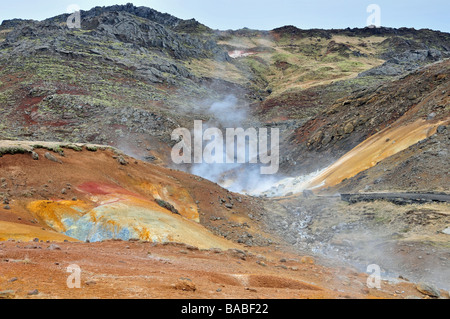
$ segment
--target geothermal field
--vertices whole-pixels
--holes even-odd
[[[301,29],[290,25],[267,31],[247,29],[220,31],[192,19],[186,20],[148,8],[130,4],[99,7],[62,14],[42,20],[5,19],[0,26],[0,299],[173,299],[190,300],[223,299],[450,299],[450,178],[449,174],[450,116],[450,33],[428,29],[373,27],[338,29]]]

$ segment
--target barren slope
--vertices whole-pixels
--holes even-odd
[[[366,288],[367,275],[361,274],[352,269],[326,267],[314,264],[312,258],[269,251],[245,252],[241,251],[201,250],[185,245],[157,245],[144,242],[109,242],[82,244],[58,243],[50,249],[51,243],[24,243],[12,242],[0,243],[0,291],[11,291],[0,296],[8,298],[43,299],[59,298],[146,299],[269,299],[312,298],[316,299],[377,298],[419,298],[424,296],[416,290],[414,285],[405,281],[395,283],[383,281],[381,290]],[[76,264],[81,268],[81,289],[69,289],[67,285],[67,266]],[[38,295],[27,295],[34,289],[38,290]],[[448,296],[442,291],[444,297]]]

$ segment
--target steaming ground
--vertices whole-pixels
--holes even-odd
[[[214,182],[227,189],[233,192],[254,196],[275,197],[279,197],[301,193],[307,188],[310,181],[321,174],[325,170],[320,170],[304,175],[295,176],[291,177],[280,174],[270,175],[262,175],[260,170],[263,164],[250,164],[250,144],[247,139],[244,143],[236,141],[235,149],[233,154],[228,154],[226,146],[223,147],[223,153],[221,157],[226,161],[226,159],[234,159],[235,164],[211,164],[207,163],[195,164],[189,167],[182,168],[188,172]],[[211,103],[204,101],[197,105],[203,105],[203,107],[198,106],[195,111],[209,116],[209,121],[203,123],[203,130],[202,134],[209,128],[220,128],[223,132],[227,128],[242,128],[247,129],[252,122],[253,127],[262,126],[251,118],[248,105],[239,100],[234,94],[229,94],[222,99]],[[239,154],[245,154],[246,158],[246,163],[242,164],[237,163],[237,158]],[[191,131],[191,135],[194,135],[195,131]]]
[[[254,196],[264,196],[265,193],[281,180],[284,178],[278,175],[272,176],[265,176],[260,174],[260,169],[259,165],[253,166],[249,164],[248,166],[239,164],[234,165],[224,164],[222,165],[212,165],[216,167],[209,168],[205,165],[194,167],[191,172],[192,174],[197,175],[214,182],[227,189],[230,191],[237,193]]]
[[[414,282],[426,281],[444,289],[450,289],[450,251],[448,245],[448,236],[442,231],[450,222],[449,210],[450,205],[446,203],[418,205],[414,204],[400,206],[392,203],[380,201],[351,204],[341,201],[339,197],[313,197],[293,196],[284,198],[266,200],[267,210],[272,212],[264,217],[269,231],[279,235],[294,250],[301,253],[308,253],[326,257],[331,261],[346,263],[358,268],[361,272],[366,272],[369,265],[375,264],[381,267],[384,279],[407,280]]]
[[[309,190],[308,185],[313,179],[321,174],[324,170],[320,170],[306,175],[302,175],[295,177],[287,177],[280,174],[272,176],[261,176],[258,168],[241,169],[237,174],[233,170],[228,176],[227,171],[222,178],[216,182],[221,186],[231,191],[252,196],[256,196],[272,198],[296,195],[302,194],[305,190]],[[207,173],[201,177],[208,178],[208,174]],[[238,174],[241,170],[243,174]]]
[[[299,194],[306,190],[309,190],[309,185],[311,181],[322,173],[325,169],[323,170],[319,170],[315,172],[306,175],[302,175],[295,177],[291,177],[285,178],[279,181],[274,184],[268,189],[259,194],[268,197],[277,197],[290,196],[295,194]]]

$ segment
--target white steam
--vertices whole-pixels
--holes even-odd
[[[276,182],[281,178],[278,176],[266,175],[262,175],[260,171],[261,165],[250,155],[258,152],[253,147],[247,138],[245,141],[235,141],[234,149],[228,149],[224,145],[223,152],[223,157],[225,164],[209,164],[207,163],[195,164],[191,167],[190,173],[204,178],[217,183],[223,187],[235,192],[252,194],[257,195],[270,188]],[[238,98],[233,95],[228,95],[223,100],[212,103],[210,107],[205,112],[213,118],[203,125],[203,132],[209,128],[216,127],[223,130],[229,128],[243,128],[248,118],[248,106],[240,104]],[[238,156],[245,156],[245,163],[238,163]],[[232,163],[226,163],[230,158]]]
[[[213,115],[215,120],[224,128],[238,127],[242,126],[244,122],[247,118],[247,107],[243,106],[239,107],[238,103],[238,99],[233,95],[228,95],[224,100],[213,103],[207,112],[211,115]]]

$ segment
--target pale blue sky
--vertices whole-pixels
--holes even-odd
[[[130,2],[137,6],[147,6],[162,12],[166,12],[183,19],[194,18],[199,21],[214,29],[237,29],[245,27],[263,30],[268,30],[286,25],[294,25],[302,29],[319,28],[325,29],[353,27],[365,27],[369,15],[366,11],[367,5],[376,4],[381,7],[381,25],[392,27],[413,27],[417,29],[426,28],[450,32],[450,0],[431,0],[427,1],[407,0],[349,0],[345,1],[335,0],[133,0],[38,0],[20,0],[10,1],[0,0],[0,20],[15,18],[23,18],[40,20],[66,12],[66,8],[71,4],[76,4],[83,10],[87,10],[95,6],[105,6],[115,4],[123,4]]]

